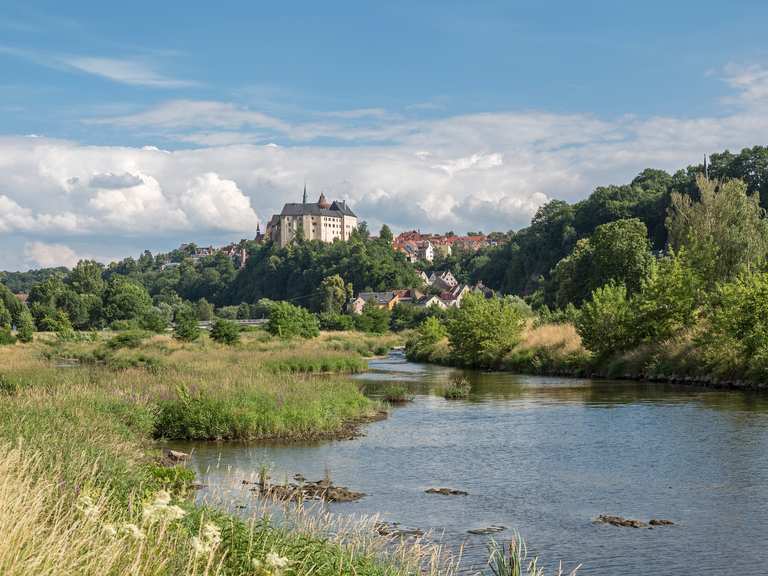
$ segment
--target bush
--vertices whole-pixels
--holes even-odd
[[[610,283],[593,291],[591,299],[583,305],[576,326],[578,332],[585,347],[599,357],[604,358],[615,352],[627,350],[637,343],[636,331],[633,326],[633,315],[630,302],[627,297],[626,287],[622,284]]]
[[[32,341],[34,337],[34,320],[29,310],[25,307],[20,314],[19,321],[17,328],[17,337],[20,342],[28,343]]]
[[[240,338],[240,326],[235,322],[229,320],[219,319],[213,323],[210,334],[211,338],[215,341],[222,344],[233,345],[239,342]]]
[[[431,353],[435,346],[447,336],[447,331],[442,323],[436,317],[428,317],[419,326],[407,341],[405,349],[407,358],[411,360],[428,360]]]
[[[10,326],[2,326],[0,329],[0,345],[11,345],[16,343],[16,337],[12,334]]]
[[[706,313],[706,330],[697,340],[705,349],[710,362],[724,363],[722,359],[731,356],[741,367],[747,367],[753,378],[762,380],[768,376],[768,273],[756,273],[743,276],[732,282],[720,285]]]
[[[164,333],[168,326],[168,319],[164,311],[157,307],[152,307],[142,314],[138,322],[141,328],[156,333]]]
[[[329,312],[324,312],[319,314],[318,313],[318,318],[320,329],[326,331],[348,331],[354,329],[354,320],[351,316],[344,314]]]
[[[174,337],[180,341],[189,342],[197,340],[200,335],[200,330],[195,313],[190,306],[185,306],[177,311],[175,320]]]
[[[317,318],[307,310],[301,307],[296,306],[287,302],[274,302],[269,308],[269,321],[267,324],[267,329],[270,334],[283,338],[291,338],[295,337],[310,338],[316,337],[319,333],[319,324]]]
[[[379,307],[371,302],[364,304],[362,314],[355,317],[355,325],[357,329],[363,332],[378,334],[383,334],[388,331],[390,322],[390,313],[388,309]]]
[[[451,357],[458,365],[485,368],[497,367],[505,356],[519,343],[525,323],[518,307],[505,299],[495,298],[487,299],[480,295],[470,293],[463,298],[461,306],[447,322],[448,335],[451,346]]]
[[[139,347],[148,336],[148,332],[137,330],[131,330],[118,334],[105,343],[106,347],[111,350],[116,350],[125,348],[134,349]]]

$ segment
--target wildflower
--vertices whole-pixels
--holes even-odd
[[[221,530],[219,526],[209,522],[203,526],[200,537],[196,536],[191,539],[191,544],[193,551],[197,554],[207,554],[213,551],[221,542]]]
[[[269,552],[266,557],[266,563],[274,569],[278,570],[282,570],[286,568],[290,564],[290,560],[288,558],[279,556],[276,552]]]
[[[77,508],[80,510],[87,519],[93,520],[97,518],[99,514],[99,508],[90,496],[86,495],[81,495],[78,500]]]
[[[153,504],[157,506],[168,506],[171,501],[171,497],[170,493],[164,490],[160,490],[156,495]]]
[[[207,554],[213,549],[210,545],[197,536],[193,536],[191,540],[191,546],[195,554]]]
[[[165,517],[170,521],[178,520],[182,518],[186,515],[186,511],[177,505],[173,505],[168,507],[166,512]]]
[[[212,523],[206,523],[203,529],[202,533],[205,540],[214,546],[219,544],[221,541],[221,529],[216,525]]]
[[[170,521],[178,520],[186,515],[185,511],[177,505],[170,505],[171,495],[165,490],[158,492],[151,504],[145,505],[142,511],[142,517],[145,522],[151,522],[163,519]]]
[[[140,541],[144,540],[145,536],[139,527],[135,524],[130,523],[126,523],[122,526],[121,530],[135,539]]]

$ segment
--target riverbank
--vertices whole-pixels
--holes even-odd
[[[644,344],[632,350],[615,354],[605,358],[598,358],[585,349],[573,324],[549,324],[540,326],[529,326],[524,330],[520,343],[496,364],[484,369],[533,375],[615,379],[676,383],[725,389],[767,391],[768,383],[751,379],[748,366],[741,365],[725,349],[716,355],[712,350],[697,346],[693,334],[686,333],[657,344]],[[409,360],[463,368],[453,355],[447,336],[427,345],[407,346],[406,351]]]
[[[124,338],[124,345],[110,344],[101,335],[92,341],[63,343],[44,337],[33,343],[3,350],[0,367],[0,526],[4,536],[0,548],[0,571],[4,576],[77,574],[250,575],[285,573],[398,575],[413,573],[424,563],[434,575],[447,570],[432,550],[406,546],[396,557],[384,554],[389,542],[355,530],[342,531],[295,517],[290,530],[272,523],[264,513],[246,520],[191,503],[194,474],[181,463],[172,466],[155,440],[160,438],[261,440],[265,438],[298,439],[349,435],[351,424],[377,416],[380,406],[363,396],[353,381],[339,377],[277,373],[265,363],[307,356],[317,359],[359,355],[344,348],[373,350],[378,346],[390,348],[395,339],[326,334],[313,341],[285,343],[253,332],[236,348],[225,348],[205,340],[183,345],[166,337]]]

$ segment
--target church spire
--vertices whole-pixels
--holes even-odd
[[[304,183],[303,200],[303,204],[306,204],[307,202],[307,193],[306,182]]]

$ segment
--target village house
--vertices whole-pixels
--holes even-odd
[[[280,214],[273,215],[267,226],[267,235],[273,242],[281,247],[285,247],[295,239],[300,229],[305,240],[317,240],[330,243],[336,240],[348,240],[353,231],[358,227],[358,220],[356,215],[347,205],[345,201],[337,201],[329,202],[322,193],[316,203],[307,202],[307,192],[305,186],[302,203],[289,203],[285,204]]]
[[[441,309],[446,309],[446,304],[436,295],[425,295],[416,301],[414,305],[420,308],[427,308],[435,306]]]
[[[434,271],[429,277],[427,283],[430,286],[441,291],[450,291],[459,284],[456,279],[450,271]]]
[[[419,260],[431,262],[437,255],[444,258],[451,255],[454,249],[466,251],[476,251],[481,248],[496,243],[490,241],[488,237],[482,234],[476,234],[461,236],[450,234],[443,235],[437,234],[423,234],[415,229],[400,234],[393,239],[393,247],[397,250],[403,252],[410,261],[414,262]],[[420,254],[418,250],[425,250]]]
[[[386,308],[391,311],[398,303],[409,304],[414,304],[423,296],[419,291],[411,289],[404,289],[380,292],[360,292],[356,298],[349,303],[349,311],[354,314],[362,314],[365,304],[372,303],[381,308]]]

